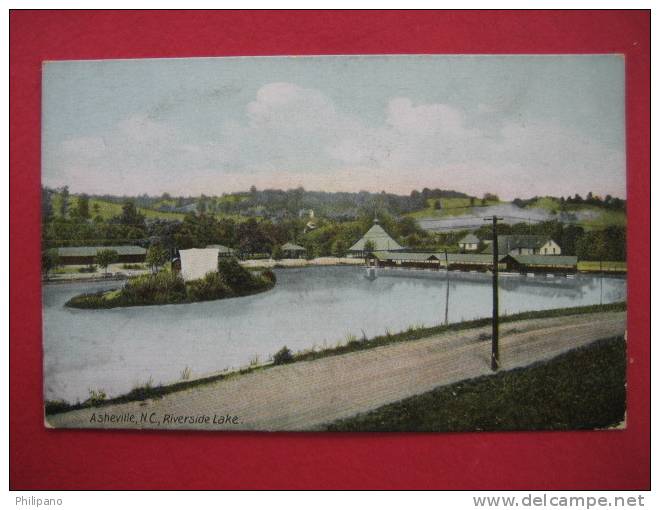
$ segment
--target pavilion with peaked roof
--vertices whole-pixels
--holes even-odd
[[[299,258],[305,255],[306,249],[299,245],[289,242],[288,242],[281,246],[282,253],[283,251],[284,258]]]
[[[354,257],[363,257],[366,255],[365,250],[365,245],[370,241],[373,247],[373,251],[395,251],[405,249],[390,236],[380,225],[378,219],[374,219],[374,223],[370,229],[352,246],[348,250],[349,254]]]

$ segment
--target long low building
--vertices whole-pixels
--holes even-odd
[[[59,263],[63,265],[88,265],[96,263],[96,257],[99,251],[106,250],[111,250],[117,252],[118,256],[117,262],[122,263],[141,263],[145,261],[146,255],[146,249],[139,246],[86,246],[82,247],[65,247],[57,248],[57,254],[59,259]]]
[[[572,273],[577,271],[577,263],[578,261],[576,256],[529,255],[512,255],[508,254],[503,260],[509,270],[517,272],[541,272],[552,273],[556,272],[563,273]]]
[[[436,253],[387,251],[382,250],[374,252],[367,256],[368,263],[380,267],[394,267],[428,269],[444,269],[474,271],[486,271],[492,269],[493,261],[491,254]],[[504,254],[498,257],[498,269],[502,271],[529,272],[554,272],[569,273],[577,271],[577,256],[527,255],[512,255]]]
[[[407,252],[395,251],[375,251],[367,257],[372,263],[381,267],[399,267],[436,269],[445,268],[460,270],[480,270],[484,271],[492,268],[492,255],[476,254],[450,253]],[[502,264],[503,255],[497,268],[503,269],[506,267]]]

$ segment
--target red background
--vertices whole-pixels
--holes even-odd
[[[10,16],[10,486],[15,489],[298,488],[608,489],[640,489],[650,487],[650,161],[650,15],[646,11],[409,12],[245,12],[63,12],[15,11]],[[40,284],[40,67],[43,60],[246,55],[411,53],[612,53],[626,54],[629,249],[629,323],[628,428],[624,431],[586,432],[423,434],[296,434],[210,433],[46,430],[43,425]]]

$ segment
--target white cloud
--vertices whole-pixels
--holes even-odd
[[[480,194],[489,190],[506,197],[552,194],[584,193],[591,189],[600,193],[622,194],[625,162],[623,153],[567,128],[542,119],[525,123],[504,118],[485,124],[480,116],[495,114],[480,105],[470,114],[451,104],[420,104],[407,97],[393,97],[383,107],[382,121],[368,123],[353,112],[341,110],[321,91],[279,81],[262,86],[245,108],[242,118],[222,121],[220,131],[206,131],[203,125],[194,130],[174,121],[157,121],[144,114],[131,115],[118,123],[113,131],[102,135],[68,139],[56,148],[46,146],[44,169],[47,183],[54,185],[69,184],[72,188],[95,192],[134,193],[167,191],[177,193],[220,193],[245,188],[251,185],[281,187],[305,186],[309,189],[386,190],[407,193],[413,188],[436,187],[457,189]]]

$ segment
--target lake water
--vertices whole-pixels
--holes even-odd
[[[262,362],[285,345],[295,351],[345,342],[348,334],[361,337],[401,331],[412,325],[433,325],[490,316],[492,304],[491,277],[487,274],[381,270],[377,279],[370,281],[364,277],[364,269],[357,267],[309,267],[297,269],[276,270],[278,282],[274,289],[255,296],[192,304],[122,308],[107,310],[77,310],[63,307],[68,298],[81,293],[115,288],[122,283],[114,282],[45,285],[43,290],[45,395],[47,399],[86,400],[90,390],[103,390],[110,396],[121,394],[150,380],[153,384],[175,382],[181,378],[181,372],[188,367],[193,377],[247,365],[256,355]],[[500,281],[500,311],[504,313],[594,304],[626,300],[625,278],[577,276],[573,279],[517,276],[501,276]]]

